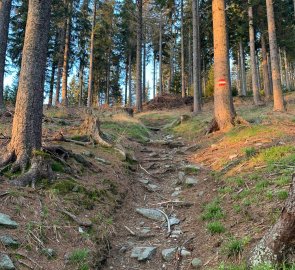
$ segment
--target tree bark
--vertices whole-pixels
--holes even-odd
[[[136,60],[136,108],[138,112],[142,112],[142,31],[143,25],[142,21],[143,17],[142,14],[143,4],[142,0],[137,0],[137,4],[138,12],[137,17],[137,39]]]
[[[292,183],[289,192],[289,196],[286,201],[284,207],[281,212],[279,219],[258,243],[252,251],[250,256],[248,260],[249,267],[251,267],[263,264],[270,264],[274,266],[284,261],[286,257],[289,248],[293,246],[295,233],[295,174],[292,178]]]
[[[87,107],[91,107],[93,102],[93,71],[94,45],[95,32],[96,16],[96,0],[94,0],[93,7],[92,29],[91,34],[90,48],[89,73],[88,90]]]
[[[246,96],[247,92],[246,74],[245,69],[245,65],[244,50],[242,40],[240,40],[239,43],[239,49],[240,63],[241,67],[240,65],[241,80],[240,82],[241,94],[242,96]]]
[[[250,53],[251,70],[252,84],[252,88],[254,101],[255,105],[260,105],[261,101],[258,84],[258,78],[257,69],[255,45],[255,36],[253,22],[253,10],[252,6],[248,6],[249,26],[249,33]]]
[[[142,70],[143,74],[142,78],[143,76],[142,91],[142,99],[144,103],[146,100],[146,40],[145,36],[146,34],[146,30],[144,34],[143,45],[143,65]]]
[[[269,75],[267,58],[267,54],[265,38],[263,32],[261,35],[262,59],[263,71],[263,75],[264,89],[266,100],[269,100],[271,96],[270,88]]]
[[[84,61],[80,60],[79,77],[79,101],[78,106],[81,107],[83,102],[83,92],[84,76],[84,67],[82,62]]]
[[[51,72],[50,85],[49,93],[48,106],[51,107],[53,103],[53,97],[54,85],[56,69],[56,64],[53,59]]]
[[[227,40],[226,18],[225,9],[225,4],[224,0],[212,0],[213,26],[214,52],[214,107],[215,119],[220,130],[226,130],[232,127],[234,124],[235,113],[231,104],[231,93],[229,67],[229,58]]]
[[[267,14],[268,27],[269,39],[270,52],[271,60],[271,65],[272,77],[273,87],[274,107],[274,111],[285,111],[284,101],[283,96],[281,84],[280,73],[278,54],[277,41],[276,36],[275,23],[273,7],[272,0],[266,0]]]
[[[71,27],[71,22],[72,10],[73,0],[68,0],[67,5],[67,15],[66,24],[65,39],[64,56],[63,61],[62,80],[62,100],[61,104],[64,106],[68,106],[68,97],[67,92],[68,74],[69,59],[70,47]]]
[[[128,59],[129,63],[129,88],[128,86],[129,90],[128,101],[128,106],[131,107],[132,105],[132,53],[130,50],[129,55],[129,61]]]
[[[182,95],[183,99],[186,95],[185,82],[185,60],[184,43],[184,9],[183,11],[184,7],[183,0],[181,0],[181,83]]]
[[[9,24],[11,8],[11,4],[12,0],[2,0],[0,3],[0,110],[4,109],[4,99],[3,95],[4,91],[4,80],[5,66],[5,62],[7,46],[8,36]]]
[[[194,113],[197,113],[201,111],[201,94],[202,92],[200,88],[201,83],[200,72],[200,60],[201,62],[200,53],[200,49],[199,22],[199,2],[198,0],[194,0],[192,1],[193,23],[193,74],[194,96],[194,105],[193,109]]]
[[[46,61],[50,12],[51,0],[29,0],[28,14],[22,58],[15,112],[12,129],[12,137],[7,149],[10,157],[14,156],[16,160],[15,169],[20,169],[25,170],[33,151],[41,149],[42,126],[43,100],[44,85]],[[0,163],[4,164],[6,160],[2,159]]]
[[[159,93],[157,93],[161,96],[163,93],[163,88],[162,90],[163,85],[162,80],[163,79],[162,76],[162,10],[160,13],[159,34]]]
[[[129,64],[128,61],[129,57],[128,54],[126,58],[125,71],[125,98],[124,103],[126,107],[128,100],[128,81],[129,77],[128,79],[129,68]]]
[[[153,98],[157,97],[156,96],[156,53],[154,50],[153,63]]]
[[[273,85],[272,76],[271,72],[272,73],[270,57],[269,53],[267,53],[267,57],[268,69],[268,74],[270,85],[270,92],[272,96],[273,94]]]
[[[284,62],[285,74],[285,78],[286,86],[287,90],[290,90],[290,86],[289,73],[288,63],[286,54],[286,50],[284,50]]]

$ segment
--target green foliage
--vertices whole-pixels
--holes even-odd
[[[90,268],[88,264],[88,262],[90,255],[90,250],[85,248],[83,249],[77,249],[71,252],[68,259],[70,264],[75,265],[78,267],[78,270],[89,270]]]
[[[280,190],[276,193],[276,197],[277,196],[279,200],[286,200],[288,196],[288,192],[285,190]]]
[[[225,231],[225,227],[218,221],[213,221],[215,222],[211,222],[207,224],[207,230],[212,234],[217,234],[224,233]]]
[[[228,257],[237,256],[241,254],[244,249],[244,246],[249,243],[249,238],[246,237],[242,239],[239,239],[235,237],[232,237],[224,244],[223,249],[224,254],[228,256]]]
[[[212,65],[209,70],[208,77],[205,90],[205,97],[212,97],[214,94],[214,70],[213,65]]]
[[[224,214],[222,208],[221,209],[219,200],[215,200],[205,205],[201,218],[202,217],[203,220],[216,220],[220,219],[224,217]]]
[[[64,172],[64,168],[62,164],[59,162],[54,161],[53,163],[52,161],[51,167],[54,172]]]
[[[195,138],[203,131],[205,126],[204,121],[201,120],[196,117],[194,117],[173,128],[172,131],[178,135],[179,135],[189,140],[191,140]]]
[[[253,147],[247,147],[249,148],[244,148],[244,152],[247,158],[248,156],[248,158],[254,156],[256,153],[256,149]]]

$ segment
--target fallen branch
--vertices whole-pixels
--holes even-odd
[[[78,225],[86,227],[90,227],[92,226],[92,222],[90,220],[86,219],[80,219],[76,216],[68,211],[64,209],[63,209],[59,210],[59,211],[65,214],[74,220]]]
[[[159,178],[155,176],[150,173],[140,164],[139,163],[139,167],[147,174],[152,177],[157,178],[155,179]]]
[[[166,201],[154,204],[150,204],[153,205],[162,205],[171,204],[175,204],[181,207],[183,206],[184,207],[189,207],[193,206],[193,203],[189,202],[181,201],[173,201],[169,200],[171,201]]]
[[[167,222],[168,229],[168,233],[170,236],[171,231],[171,227],[169,218],[165,212],[159,209],[154,209],[156,210],[162,214],[163,214]]]
[[[136,232],[135,234],[129,227],[125,226],[124,227],[131,235],[136,236]]]

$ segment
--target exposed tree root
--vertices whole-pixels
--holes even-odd
[[[88,141],[79,141],[67,138],[60,132],[58,132],[58,133],[54,135],[51,139],[48,140],[51,141],[55,141],[64,142],[68,142],[83,146],[86,146],[91,144],[91,142],[89,138],[87,138],[89,136],[86,136],[86,139]]]
[[[217,131],[219,131],[219,127],[217,122],[216,119],[213,119],[210,123],[206,129],[205,134],[209,134],[213,133]]]
[[[210,122],[210,123],[206,129],[205,132],[206,135],[216,132],[220,130],[220,128],[215,118]],[[234,126],[239,125],[250,126],[249,122],[242,118],[243,117],[237,116],[234,119],[232,124],[230,125]]]
[[[20,186],[25,186],[32,185],[32,187],[35,187],[36,182],[44,178],[48,179],[50,182],[53,178],[53,173],[52,171],[50,162],[42,156],[36,155],[32,158],[31,162],[31,166],[29,170],[9,183],[13,184],[11,185]]]

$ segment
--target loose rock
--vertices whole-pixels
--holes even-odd
[[[200,269],[202,265],[202,261],[198,258],[194,258],[191,263],[193,267],[193,268],[198,269]]]
[[[0,235],[0,240],[3,245],[7,247],[17,248],[20,244],[17,240],[12,237],[8,235],[2,235],[1,237]]]
[[[154,220],[160,221],[164,221],[165,219],[165,218],[158,210],[154,209],[138,208],[137,207],[136,212],[142,215],[147,218]]]
[[[9,256],[3,253],[0,253],[0,269],[3,270],[14,270],[15,268],[15,267],[12,261]]]
[[[16,229],[18,227],[18,223],[12,220],[11,220],[10,216],[6,215],[7,214],[0,213],[0,226],[6,227],[7,228]]]
[[[174,258],[177,251],[177,248],[168,248],[170,249],[166,249],[162,250],[162,256],[164,260],[168,262],[169,261],[173,260],[173,258]]]
[[[186,185],[190,186],[194,186],[194,185],[198,184],[198,180],[196,178],[192,177],[186,177],[185,182]]]
[[[131,254],[131,258],[137,258],[138,261],[145,261],[151,259],[151,258],[156,252],[157,247],[134,247]]]

